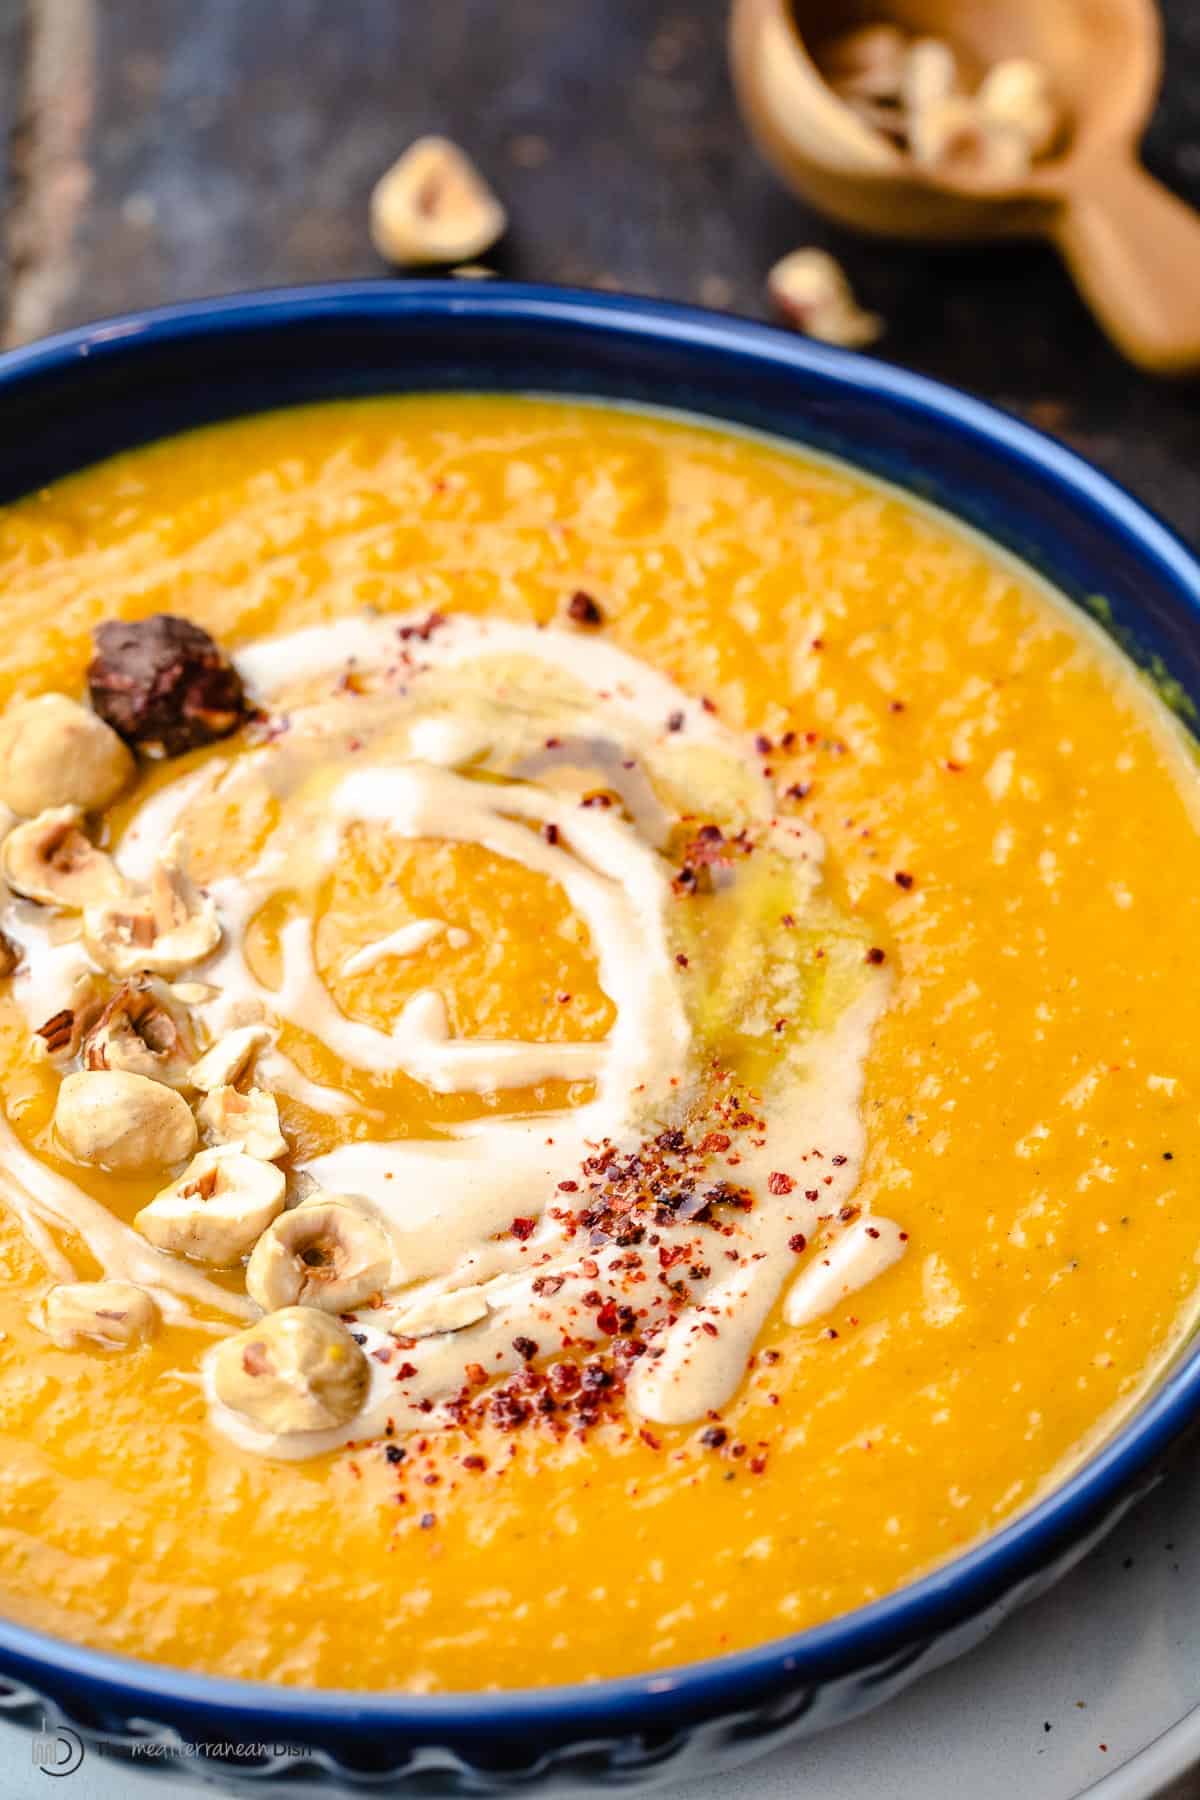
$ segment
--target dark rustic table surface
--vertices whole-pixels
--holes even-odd
[[[371,184],[416,133],[441,129],[468,147],[511,207],[512,229],[494,265],[513,277],[623,288],[764,314],[763,276],[774,259],[801,243],[825,243],[845,262],[865,304],[887,318],[882,355],[986,395],[1072,442],[1200,542],[1200,384],[1168,385],[1134,372],[1104,343],[1049,249],[1031,245],[938,252],[864,241],[819,220],[783,191],[750,148],[732,100],[723,47],[725,0],[9,0],[0,0],[0,113],[7,114],[4,310],[9,343],[131,306],[276,283],[384,273],[366,233]],[[1166,0],[1168,42],[1164,91],[1145,146],[1151,169],[1200,205],[1200,0]]]

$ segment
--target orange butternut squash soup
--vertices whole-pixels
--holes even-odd
[[[810,1625],[881,1595],[980,1538],[1043,1492],[1130,1408],[1191,1329],[1196,1283],[1195,1167],[1200,1156],[1200,840],[1192,747],[1149,685],[1084,617],[955,524],[845,468],[697,423],[572,404],[487,396],[382,398],[249,418],[117,457],[0,512],[4,975],[0,996],[0,1611],[84,1643],[230,1676],[414,1692],[569,1681],[679,1664]]]

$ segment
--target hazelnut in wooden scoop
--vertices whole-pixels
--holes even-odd
[[[210,634],[192,621],[169,614],[157,614],[141,620],[108,620],[94,630],[95,654],[87,673],[92,706],[122,739],[149,756],[174,756],[233,733],[245,719],[248,709],[240,677]]]
[[[400,266],[468,262],[484,253],[501,237],[507,226],[506,211],[469,158],[449,139],[429,135],[415,141],[378,182],[371,197],[370,224],[372,239],[381,256]]]
[[[106,808],[132,779],[135,764],[124,742],[99,716],[62,694],[49,693],[11,705],[0,720],[0,799],[16,813],[30,817],[52,808],[71,805],[90,812]]]
[[[214,1354],[213,1382],[218,1399],[264,1430],[276,1433],[319,1431],[346,1425],[361,1408],[369,1386],[369,1369],[362,1350],[344,1326],[331,1315],[310,1307],[296,1306],[274,1312],[255,1325],[224,1340]]]

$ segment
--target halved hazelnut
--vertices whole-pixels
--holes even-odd
[[[221,1086],[208,1093],[197,1109],[197,1122],[211,1134],[216,1144],[236,1146],[248,1155],[264,1161],[271,1161],[286,1154],[288,1146],[281,1132],[277,1102],[271,1093],[254,1087],[243,1093],[233,1086]]]
[[[790,253],[774,265],[768,276],[768,294],[788,324],[812,337],[846,347],[861,347],[874,341],[882,334],[883,322],[880,317],[859,308],[843,269],[831,255],[818,248],[803,248]]]
[[[178,833],[169,842],[144,895],[128,895],[85,907],[83,932],[85,945],[94,959],[111,973],[123,977],[146,971],[172,977],[209,955],[220,942],[221,930],[213,900],[195,887],[187,873],[184,840]]]
[[[370,225],[372,240],[381,255],[398,266],[468,262],[486,252],[506,230],[507,218],[504,208],[465,153],[445,137],[427,136],[416,140],[376,184],[370,200]]]
[[[122,892],[125,885],[110,858],[91,843],[81,828],[82,812],[76,804],[51,808],[10,831],[0,847],[0,870],[14,892],[42,904],[52,904],[76,910],[113,899]]]
[[[394,1319],[392,1328],[402,1336],[418,1338],[460,1330],[478,1322],[487,1316],[490,1307],[479,1288],[464,1288],[437,1295],[415,1304]]]
[[[122,1070],[143,1075],[177,1089],[186,1085],[196,1050],[190,1017],[166,983],[155,977],[141,976],[121,984],[84,1037],[82,1045],[82,1065],[89,1070]]]
[[[235,1149],[215,1148],[198,1152],[180,1177],[138,1212],[133,1223],[156,1248],[225,1268],[237,1265],[283,1208],[286,1184],[283,1173],[271,1163],[259,1160]]]
[[[1002,122],[990,120],[974,99],[961,95],[951,95],[930,104],[910,116],[909,149],[914,162],[927,169],[960,170],[997,182],[1017,181],[1028,173],[1032,160],[1029,143],[1021,131]]]
[[[261,1236],[249,1260],[246,1276],[247,1293],[267,1311],[296,1305],[311,1306],[338,1313],[362,1304],[385,1285],[391,1268],[391,1249],[385,1231],[372,1217],[335,1197],[309,1200],[294,1210],[282,1213]]]
[[[100,717],[61,693],[49,693],[12,705],[0,720],[0,798],[17,813],[29,817],[54,807],[73,805],[90,812],[106,808],[133,778],[135,765],[127,747]]]
[[[282,1434],[333,1429],[348,1423],[361,1409],[369,1387],[370,1370],[363,1352],[347,1330],[331,1315],[309,1307],[291,1307],[268,1315],[258,1323],[224,1340],[214,1353],[213,1380],[218,1400],[266,1431]]]
[[[133,1283],[115,1280],[62,1284],[49,1290],[42,1305],[42,1323],[47,1334],[62,1348],[73,1349],[90,1342],[108,1349],[125,1349],[145,1342],[155,1334],[160,1324],[160,1312],[152,1296]]]
[[[271,1033],[264,1025],[253,1024],[238,1027],[222,1036],[191,1068],[188,1085],[207,1093],[236,1082],[247,1070],[256,1052],[270,1041]]]
[[[88,1071],[69,1074],[61,1084],[54,1111],[54,1127],[61,1145],[75,1160],[121,1174],[140,1173],[182,1162],[195,1148],[197,1133],[192,1113],[184,1100],[170,1088],[143,1075],[121,1071]]]

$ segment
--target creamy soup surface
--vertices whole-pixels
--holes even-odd
[[[228,1676],[418,1692],[577,1681],[705,1658],[830,1618],[929,1569],[1030,1504],[1126,1412],[1192,1329],[1198,1253],[1190,1190],[1200,1145],[1197,778],[1189,740],[1146,683],[1084,617],[952,523],[846,469],[690,422],[531,399],[435,396],[333,404],[219,426],[123,456],[0,511],[7,630],[0,645],[0,962],[0,1612],[75,1640]]]

